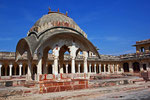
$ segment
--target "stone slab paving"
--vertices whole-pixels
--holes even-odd
[[[4,99],[12,100],[44,100],[76,100],[121,100],[119,99],[124,100],[150,100],[148,99],[142,99],[143,97],[148,98],[149,98],[150,90],[150,82],[144,83],[146,82],[142,82],[137,84],[123,85],[117,86],[105,87],[90,89],[79,90],[71,91],[57,92],[53,93],[41,94],[35,94],[25,95],[19,96],[21,95],[15,96],[11,96]],[[141,98],[141,99],[139,98],[140,96]],[[3,99],[5,98],[1,98]]]

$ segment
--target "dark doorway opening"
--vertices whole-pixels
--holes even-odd
[[[123,66],[124,72],[129,72],[129,64],[128,63],[124,63]]]

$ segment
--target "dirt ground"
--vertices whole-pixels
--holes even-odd
[[[127,85],[114,86],[108,87],[102,87],[90,89],[79,90],[71,91],[67,91],[51,93],[43,94],[28,94],[18,95],[3,97],[1,96],[0,100],[150,100],[150,82],[144,83],[146,82],[139,82],[139,83]]]

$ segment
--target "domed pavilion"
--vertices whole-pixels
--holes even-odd
[[[28,78],[31,79],[32,75],[31,69],[31,65],[33,60],[33,56],[36,55],[37,55],[38,59],[37,70],[37,76],[41,75],[46,73],[46,63],[48,56],[49,51],[51,50],[53,55],[54,63],[54,70],[53,74],[56,75],[60,74],[58,73],[58,69],[60,73],[63,73],[63,66],[64,58],[64,54],[66,51],[70,53],[69,54],[71,59],[71,72],[72,74],[75,73],[75,59],[78,53],[81,51],[83,52],[83,57],[84,73],[87,73],[87,63],[88,53],[89,51],[95,53],[99,58],[99,54],[97,50],[93,44],[87,39],[87,34],[69,17],[68,17],[67,13],[65,14],[59,12],[59,10],[56,12],[50,10],[52,9],[49,9],[49,12],[38,20],[29,31],[27,34],[27,37],[20,39],[16,47],[16,61],[26,52],[27,52],[28,64]],[[43,71],[45,73],[42,73],[42,69]]]

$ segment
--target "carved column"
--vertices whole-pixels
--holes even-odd
[[[83,51],[83,55],[84,59],[83,57],[84,61],[84,73],[88,73],[87,65],[88,67],[87,63],[88,53],[85,51]]]
[[[89,71],[91,74],[91,64],[89,64]]]
[[[58,73],[58,66],[59,68],[58,64],[58,60],[60,47],[56,46],[53,50],[54,62],[54,74],[57,75]]]
[[[101,64],[99,64],[99,73],[101,73]]]
[[[9,66],[9,76],[12,76],[12,69],[13,65],[11,63]]]
[[[27,75],[27,80],[31,80],[32,79],[31,76],[31,69],[32,63],[31,65],[31,60],[28,60],[28,69],[27,73],[28,77]]]
[[[19,76],[23,75],[22,74],[22,63],[20,63],[19,66]]]
[[[94,71],[96,75],[96,63],[94,66]]]
[[[129,72],[133,72],[133,69],[132,62],[129,62]]]
[[[54,74],[54,64],[52,64],[52,74]]]
[[[2,64],[0,64],[0,77],[1,75],[2,70],[1,72]]]
[[[106,65],[104,63],[104,74],[106,74]]]
[[[68,73],[68,62],[66,65],[66,73]]]
[[[37,74],[40,75],[42,74],[42,55],[40,54],[38,54],[38,63],[37,70]]]
[[[117,64],[116,69],[117,74],[119,71],[119,64]]]
[[[112,67],[112,71],[114,74],[115,70],[114,72],[115,66],[113,63]]]
[[[75,62],[76,52],[78,48],[74,45],[76,44],[74,42],[70,48],[69,46],[70,50],[71,62],[71,72],[74,73],[75,73]]]
[[[108,72],[110,75],[110,64],[108,64]]]
[[[63,64],[61,64],[60,66],[59,64],[60,73],[64,73],[63,70]]]
[[[80,73],[80,62],[78,65],[78,73]]]

